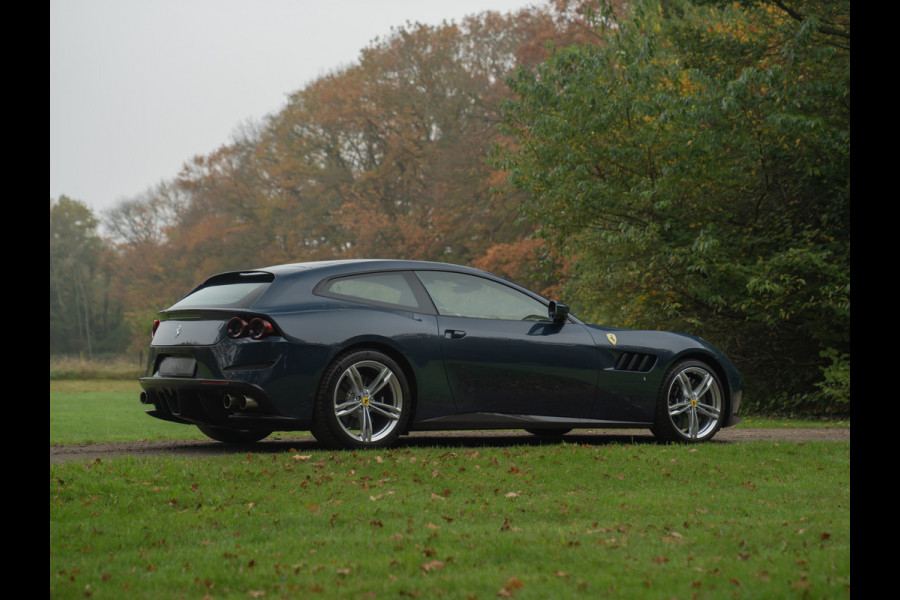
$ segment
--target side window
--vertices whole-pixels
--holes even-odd
[[[352,275],[333,279],[327,282],[320,292],[330,296],[353,300],[360,300],[372,303],[394,305],[418,310],[419,304],[412,290],[403,273],[397,272],[390,273],[376,273]]]
[[[483,278],[465,274],[437,271],[417,271],[416,274],[422,282],[441,315],[491,319],[549,321],[547,306],[533,298],[505,285]]]

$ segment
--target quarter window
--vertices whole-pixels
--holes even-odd
[[[403,273],[399,272],[385,273],[361,274],[333,279],[328,282],[322,291],[328,295],[345,299],[360,300],[372,303],[394,305],[414,309],[418,308],[419,304],[412,289]]]

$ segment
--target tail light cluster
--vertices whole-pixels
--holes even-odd
[[[262,339],[275,333],[275,328],[268,320],[261,318],[254,318],[248,322],[237,316],[228,321],[226,330],[229,337],[233,339],[244,337],[249,337],[253,339]],[[153,323],[151,335],[151,340],[160,326],[161,321],[157,318]]]
[[[261,318],[254,318],[248,322],[237,316],[228,321],[226,330],[229,337],[233,339],[244,337],[249,337],[253,339],[261,339],[273,334],[275,331],[274,327],[268,320]]]

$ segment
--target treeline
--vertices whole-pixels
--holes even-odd
[[[83,203],[64,197],[51,201],[51,354],[145,347],[154,314],[212,273],[285,262],[356,257],[427,259],[476,265],[563,298],[581,315],[610,325],[681,329],[707,338],[730,351],[748,378],[747,402],[758,410],[849,413],[849,3],[772,0],[735,3],[674,1],[625,4],[559,2],[510,14],[485,13],[442,26],[406,25],[363,50],[357,63],[323,77],[292,94],[282,110],[240,130],[229,144],[189,162],[175,177],[103,214],[103,229]]]

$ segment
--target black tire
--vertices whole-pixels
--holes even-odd
[[[391,446],[405,429],[411,413],[413,401],[405,373],[395,361],[385,354],[374,350],[357,350],[341,356],[326,369],[318,389],[311,432],[323,444],[330,447],[353,448],[368,448]]]
[[[526,428],[525,431],[537,436],[548,437],[560,437],[571,431],[571,428]]]
[[[198,424],[197,427],[203,434],[212,439],[220,442],[232,444],[252,443],[263,439],[272,433],[271,431],[263,430],[242,430],[227,428]]]
[[[720,428],[726,417],[727,402],[723,387],[715,370],[705,362],[698,360],[685,360],[676,363],[672,366],[664,379],[659,392],[654,421],[651,431],[662,442],[700,442],[710,440]]]

